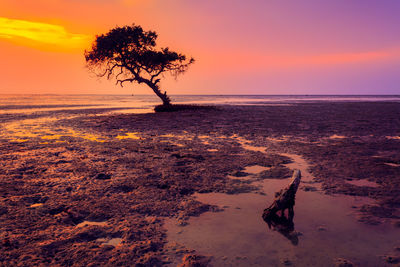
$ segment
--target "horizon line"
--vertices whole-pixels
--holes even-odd
[[[170,94],[170,96],[399,96],[400,98],[400,94]],[[158,97],[153,94],[133,94],[135,95],[127,94],[104,94],[82,93],[77,93],[73,94],[63,93],[0,93],[0,95],[17,95],[15,96],[24,95],[87,95],[87,96],[91,95],[95,96],[97,95],[112,96],[153,96]]]

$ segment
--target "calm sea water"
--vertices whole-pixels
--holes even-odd
[[[121,108],[120,112],[139,113],[151,112],[154,106],[161,103],[158,97],[154,95],[56,95],[37,95],[0,95],[0,114],[9,113],[28,113],[44,111],[77,109],[100,108]],[[345,95],[347,96],[339,95],[172,95],[172,99],[174,103],[187,104],[237,105],[265,105],[286,104],[304,102],[337,101],[393,101],[400,102],[400,95]]]

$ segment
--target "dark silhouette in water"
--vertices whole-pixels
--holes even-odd
[[[298,245],[298,237],[297,232],[294,231],[294,224],[293,222],[294,214],[295,196],[299,185],[301,180],[301,172],[297,169],[293,174],[291,183],[285,188],[275,193],[275,200],[268,208],[264,210],[262,217],[267,224],[268,224],[269,228],[277,231],[283,235],[291,241],[293,245]],[[288,217],[285,217],[285,212],[286,208],[288,211]],[[280,216],[276,213],[281,212]]]
[[[272,214],[264,219],[264,220],[268,225],[269,228],[273,230],[278,232],[290,240],[293,245],[298,245],[299,240],[298,239],[298,233],[295,231],[293,219],[294,218],[294,214],[293,212],[292,216],[288,216],[288,218],[286,218],[283,213],[282,216],[280,216],[276,214]]]
[[[167,72],[176,77],[186,71],[191,63],[195,63],[193,58],[187,59],[185,55],[171,51],[167,48],[156,49],[156,45],[157,33],[153,31],[144,31],[141,26],[132,24],[132,26],[116,27],[105,34],[97,35],[90,51],[85,51],[85,57],[88,67],[92,69],[98,76],[110,79],[115,78],[117,84],[123,85],[126,82],[135,82],[139,84],[145,84],[151,88],[154,92],[162,101],[164,106],[171,106],[171,101],[166,91],[162,92],[159,86],[160,78]]]

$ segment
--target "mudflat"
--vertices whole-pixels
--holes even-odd
[[[196,223],[193,218],[224,216],[230,203],[243,202],[255,196],[267,206],[272,194],[264,181],[274,181],[270,187],[277,190],[282,184],[275,184],[291,176],[294,163],[300,158],[307,166],[304,170],[309,178],[300,187],[299,192],[313,192],[337,199],[363,199],[349,211],[342,211],[353,220],[352,225],[363,229],[364,233],[373,232],[383,225],[390,228],[386,234],[390,247],[378,252],[374,259],[361,260],[362,255],[338,255],[332,252],[331,258],[313,264],[324,266],[347,264],[390,264],[400,262],[400,244],[390,239],[393,233],[398,233],[400,223],[400,102],[317,102],[267,106],[220,106],[216,109],[144,114],[110,114],[100,109],[1,115],[0,142],[0,237],[1,243],[0,264],[7,266],[67,266],[156,266],[166,264],[196,264],[236,265],[253,263],[261,265],[266,262],[248,259],[254,254],[249,246],[243,247],[241,256],[229,262],[219,251],[202,251],[189,242],[195,235],[174,243],[174,235],[179,240],[178,228],[166,231],[168,224],[185,229]],[[300,195],[295,207],[308,206],[307,216],[319,216],[323,207],[317,205],[306,195]],[[301,260],[287,259],[272,253],[270,258],[272,266],[281,264],[301,266]],[[330,238],[335,238],[335,229],[321,225],[316,231],[320,232],[331,231]],[[256,214],[261,220],[262,210],[251,210],[253,206],[248,204],[245,211]],[[228,228],[233,214],[219,219]],[[298,249],[302,244],[303,235],[298,234]],[[339,217],[342,210],[336,208],[332,214]],[[243,223],[241,228],[260,226]],[[386,243],[384,234],[377,242]],[[313,250],[309,248],[308,257],[313,258]],[[307,222],[295,214],[301,223]],[[231,241],[240,244],[240,238]],[[224,206],[222,198],[228,199]]]

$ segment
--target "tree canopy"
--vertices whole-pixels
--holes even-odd
[[[185,55],[172,51],[167,47],[157,49],[156,41],[158,36],[156,32],[152,31],[144,31],[141,26],[132,24],[132,26],[116,27],[105,34],[97,35],[91,49],[85,52],[85,57],[88,67],[94,71],[98,76],[116,80],[116,83],[122,85],[127,82],[135,82],[139,84],[143,83],[150,87],[159,98],[163,101],[163,105],[170,105],[170,99],[167,95],[166,91],[162,92],[159,85],[161,77],[168,73],[175,77],[185,72],[188,68],[194,62],[193,58],[188,59]]]

